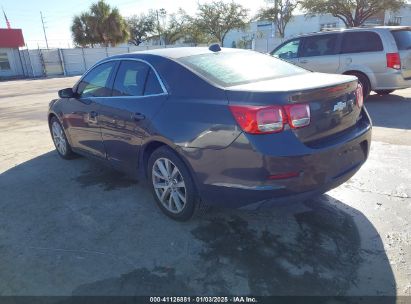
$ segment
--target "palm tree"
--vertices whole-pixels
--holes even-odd
[[[108,29],[108,35],[111,46],[115,46],[116,44],[121,43],[127,41],[129,36],[128,27],[126,22],[120,14],[117,8],[114,8],[109,15],[107,19],[107,25],[104,27]]]
[[[81,15],[77,16],[74,17],[72,27],[71,25],[72,36],[73,34],[73,39],[75,43],[83,47],[90,45],[93,47],[95,43],[95,38],[92,31],[90,27],[91,21],[91,16],[87,13],[82,13]]]
[[[104,46],[114,46],[119,43],[127,41],[128,37],[128,33],[126,21],[124,19],[120,14],[117,8],[113,8],[103,0],[101,0],[91,5],[89,12],[81,14],[82,15],[74,17],[72,28],[73,38],[76,43],[82,46],[88,45],[101,44]]]

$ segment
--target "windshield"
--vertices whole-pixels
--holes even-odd
[[[392,31],[392,33],[395,39],[397,46],[399,50],[407,50],[411,49],[411,31],[409,30],[400,30],[396,31]]]
[[[178,61],[189,67],[204,77],[217,84],[224,87],[254,82],[276,78],[284,77],[297,74],[307,73],[308,71],[286,62],[268,55],[255,52],[243,52],[216,53],[196,55],[180,58]]]

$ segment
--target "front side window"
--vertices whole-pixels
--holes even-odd
[[[289,59],[296,58],[298,57],[298,52],[301,40],[302,39],[295,39],[285,44],[277,50],[270,54],[285,60]]]
[[[307,37],[304,39],[304,43],[303,47],[301,51],[301,57],[325,56],[326,55],[336,55],[336,47],[338,35],[336,34],[328,34],[326,35],[322,35]]]
[[[308,73],[308,71],[274,57],[267,55],[251,51],[234,51],[230,52],[211,53],[184,57],[178,59],[182,64],[187,66],[205,78],[214,83],[225,87],[284,77],[299,74]]]
[[[0,53],[0,70],[10,70],[11,68],[7,53]]]
[[[92,97],[106,97],[111,96],[111,89],[109,88],[109,84],[110,76],[116,63],[112,62],[108,62],[99,65],[91,70],[81,81],[78,86],[77,91],[81,98]]]
[[[349,32],[344,34],[343,40],[342,42],[341,53],[353,53],[370,52],[374,52],[383,51],[383,47],[382,42],[378,34],[371,32]]]
[[[151,67],[146,64],[142,62],[126,60],[121,63],[114,83],[113,92],[113,96],[142,96],[158,94],[162,93],[162,89],[154,72]]]

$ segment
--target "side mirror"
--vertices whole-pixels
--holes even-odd
[[[58,91],[58,96],[61,98],[73,98],[75,95],[75,93],[74,93],[72,88],[66,88]]]

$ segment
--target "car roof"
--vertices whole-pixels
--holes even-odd
[[[189,56],[207,54],[211,54],[215,52],[210,51],[208,47],[176,47],[174,48],[165,48],[149,50],[139,51],[128,53],[120,56],[123,57],[138,57],[138,55],[154,55],[168,58],[172,59],[176,59]],[[237,52],[247,52],[247,50],[228,48],[221,48],[220,52],[224,53]]]

